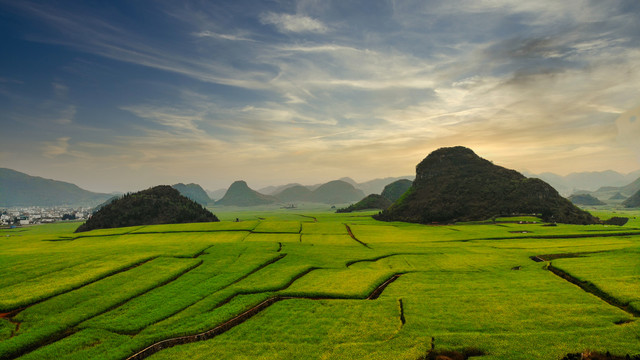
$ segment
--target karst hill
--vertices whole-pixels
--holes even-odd
[[[144,225],[202,222],[212,222],[219,221],[217,217],[197,203],[179,193],[179,191],[167,185],[161,185],[135,193],[127,194],[120,198],[114,200],[104,206],[75,231],[82,232],[97,229]]]
[[[622,203],[625,207],[630,208],[640,207],[640,190],[637,191],[637,192],[627,199]]]
[[[411,187],[412,181],[405,179],[400,179],[385,186],[381,194],[370,194],[358,202],[345,208],[338,209],[337,212],[342,213],[362,210],[381,209],[385,209],[392,205],[392,203],[398,199]]]
[[[180,194],[204,206],[205,206],[213,202],[209,197],[204,189],[200,185],[193,183],[188,184],[179,183],[171,186],[180,192]]]
[[[490,219],[494,217],[515,214],[538,214],[544,221],[579,224],[589,224],[596,223],[598,219],[575,206],[568,200],[559,195],[555,189],[540,179],[528,178],[518,172],[495,165],[489,161],[480,157],[468,148],[459,146],[437,149],[416,166],[416,178],[409,190],[389,208],[375,217],[380,220],[391,221],[402,221],[418,223],[448,223],[464,221],[478,221]]]
[[[250,188],[245,181],[240,180],[234,182],[229,188],[222,199],[217,201],[215,205],[234,206],[238,206],[242,207],[262,205],[274,203],[278,200],[275,197],[262,194]]]
[[[392,202],[396,201],[410,188],[412,184],[411,180],[404,179],[400,179],[389,184],[385,186],[381,194],[384,197],[388,199]]]

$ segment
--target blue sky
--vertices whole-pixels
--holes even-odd
[[[360,181],[382,177],[414,174],[415,165],[433,150],[443,146],[465,145],[497,164],[522,171],[566,173],[612,169],[627,173],[640,168],[640,3],[636,1],[518,1],[508,0],[428,1],[317,1],[14,1],[0,0],[0,143],[0,166],[54,179],[70,181],[93,191],[132,191],[163,183],[195,182],[212,191],[241,178],[254,188],[291,182],[313,184],[348,176]]]

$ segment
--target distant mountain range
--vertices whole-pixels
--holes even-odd
[[[112,198],[114,194],[97,193],[82,189],[71,183],[33,176],[10,169],[0,167],[0,207],[27,206],[96,206]],[[246,193],[248,189],[256,193],[253,200],[247,202],[269,203],[282,202],[286,203],[313,202],[332,204],[344,204],[362,200],[366,194],[380,194],[385,186],[399,180],[403,180],[403,186],[409,186],[414,176],[380,178],[360,183],[346,177],[326,183],[303,186],[298,183],[290,183],[283,185],[265,187],[257,191],[251,189],[247,186],[234,189]],[[536,174],[524,173],[528,177],[537,177],[547,182],[564,196],[589,193],[596,198],[609,203],[620,203],[640,190],[640,170],[625,175],[614,171],[588,172],[574,173],[564,176],[551,173]],[[229,189],[221,189],[214,191],[206,191],[198,184],[179,184],[172,185],[183,195],[205,206],[215,204],[221,205],[235,203],[228,199],[221,201]],[[254,198],[263,199],[258,201]]]
[[[254,206],[274,203],[278,200],[272,196],[262,194],[250,188],[245,181],[236,181],[231,185],[222,198],[215,203],[216,205],[233,206]]]
[[[222,198],[216,202],[216,205],[235,206],[254,206],[280,202],[283,203],[290,203],[309,202],[331,204],[341,204],[359,200],[365,195],[361,190],[357,189],[347,182],[340,180],[335,180],[318,186],[313,189],[297,184],[289,184],[292,186],[286,187],[276,194],[270,195],[263,194],[250,188],[245,181],[237,181],[233,183]]]
[[[42,177],[33,176],[10,169],[4,168],[0,168],[0,207],[27,206],[85,206],[92,207],[102,203],[113,196],[112,194],[97,193],[85,190],[71,183],[42,178]]]
[[[625,207],[630,208],[636,208],[640,207],[640,190],[637,190],[632,196],[627,199],[622,203]]]
[[[605,171],[593,172],[583,172],[573,173],[563,176],[548,172],[537,174],[522,172],[527,177],[539,178],[553,186],[558,192],[564,196],[568,196],[575,193],[586,192],[593,192],[598,190],[603,187],[622,187],[632,182],[640,177],[640,170],[625,174],[610,170]]]
[[[345,208],[338,209],[337,212],[342,213],[363,210],[367,210],[378,209],[383,210],[389,207],[403,195],[412,185],[412,181],[405,179],[399,179],[385,186],[381,193],[382,194],[370,194],[360,201]]]
[[[398,180],[403,179],[413,180],[415,176],[409,175],[406,176],[379,178],[360,183],[358,183],[354,180],[348,177],[339,178],[338,180],[351,184],[355,188],[363,191],[364,194],[380,194],[386,185]],[[297,186],[302,186],[312,191],[324,184],[305,185],[307,186],[297,183],[288,183],[290,184],[275,186],[270,186],[259,189],[258,191],[263,194],[274,195],[281,192],[286,189]],[[210,193],[219,194],[220,190]]]

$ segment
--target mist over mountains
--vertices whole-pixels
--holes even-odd
[[[0,207],[27,206],[96,206],[112,198],[114,194],[96,193],[83,189],[74,184],[30,175],[6,168],[0,168]],[[275,185],[253,190],[263,198],[262,203],[276,203],[315,202],[331,204],[342,204],[360,201],[368,194],[380,194],[385,186],[399,180],[413,181],[414,175],[380,178],[359,183],[346,176],[333,182],[305,185],[293,182],[281,185]],[[527,177],[537,177],[549,183],[564,197],[577,193],[589,193],[601,200],[612,200],[620,202],[631,196],[640,189],[640,170],[625,174],[609,170],[607,171],[574,173],[564,176],[551,173],[534,174],[524,173]],[[204,189],[198,184],[187,184],[179,183],[173,185],[181,194],[203,205],[223,205],[227,201],[215,203],[223,198],[229,189],[221,189],[213,191]],[[339,189],[340,196],[331,196]],[[327,184],[333,183],[328,190]]]
[[[540,178],[551,185],[563,196],[568,196],[578,192],[596,191],[603,187],[621,187],[626,186],[640,177],[640,170],[638,170],[625,174],[610,170],[605,171],[572,173],[564,176],[548,172],[537,174],[523,172],[524,175],[528,177]]]
[[[96,193],[81,188],[74,184],[30,175],[6,168],[0,168],[0,206],[8,207],[19,206],[95,206],[105,201],[113,196],[112,194]]]

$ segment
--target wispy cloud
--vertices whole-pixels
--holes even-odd
[[[70,137],[61,137],[57,138],[55,142],[46,142],[43,148],[43,155],[48,158],[54,158],[63,155],[67,154],[69,150],[69,143]]]
[[[141,118],[150,120],[157,124],[161,125],[168,128],[182,132],[199,133],[203,132],[198,127],[197,123],[203,120],[202,115],[191,109],[177,108],[173,107],[146,105],[137,105],[133,106],[123,106],[121,109],[132,113]]]
[[[579,0],[526,2],[513,0],[440,2],[394,1],[353,12],[355,1],[340,7],[331,2],[307,1],[256,3],[203,2],[153,3],[153,29],[166,26],[162,37],[115,9],[107,14],[91,7],[59,7],[52,4],[26,1],[2,3],[47,29],[23,32],[28,40],[74,50],[72,56],[90,70],[100,66],[105,76],[69,71],[73,64],[41,81],[48,94],[36,100],[15,101],[30,84],[0,79],[0,90],[13,108],[7,115],[35,129],[46,123],[46,146],[38,148],[51,157],[87,162],[91,157],[116,170],[124,162],[141,174],[144,170],[157,173],[173,165],[186,173],[210,164],[238,177],[254,169],[265,184],[285,173],[300,179],[331,174],[370,176],[407,174],[422,157],[439,146],[467,145],[505,165],[533,170],[575,171],[578,163],[587,168],[589,157],[606,169],[606,153],[616,154],[615,168],[638,167],[636,146],[632,136],[638,134],[633,118],[637,112],[640,76],[637,15],[640,7],[620,0],[602,3]],[[130,84],[141,91],[112,95],[97,108],[83,97],[82,86],[122,73],[123,85],[104,88],[126,89]],[[79,125],[100,127],[111,136],[100,138]]]
[[[222,34],[211,31],[205,30],[199,32],[193,33],[193,36],[201,38],[211,38],[227,40],[232,41],[245,41],[253,42],[257,41],[247,37],[238,35],[226,34]]]
[[[260,20],[264,24],[274,25],[280,32],[289,33],[303,33],[307,32],[314,33],[324,33],[328,31],[327,26],[320,21],[304,15],[282,13],[266,12],[260,16]]]
[[[53,121],[55,122],[62,125],[67,125],[72,123],[76,114],[76,106],[72,105],[69,105],[60,110],[58,117]]]

